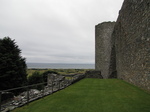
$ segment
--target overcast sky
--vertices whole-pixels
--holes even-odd
[[[25,57],[27,62],[46,63],[95,63],[95,25],[105,21],[116,21],[117,17],[118,17],[118,13],[122,6],[123,0],[0,0],[0,38],[8,36],[16,41],[18,46],[22,51],[22,56]]]

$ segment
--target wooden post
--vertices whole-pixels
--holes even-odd
[[[53,80],[52,82],[52,94],[53,92]]]
[[[42,84],[43,92],[42,98],[44,98],[44,91],[45,93],[44,88],[44,84]]]
[[[27,91],[27,104],[29,104],[29,86],[28,84]]]
[[[59,81],[59,91],[60,89],[60,79]]]

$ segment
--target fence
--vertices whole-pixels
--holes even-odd
[[[35,84],[31,85],[24,86],[22,87],[14,88],[6,90],[0,91],[0,112],[9,112],[7,111],[12,110],[18,107],[20,107],[40,98],[44,98],[43,97],[51,94],[67,87],[77,81],[85,77],[83,74],[74,74],[72,75],[64,75],[65,78],[62,81],[62,77],[61,79],[57,78],[55,80],[55,78],[49,82],[49,81],[42,83]],[[3,101],[2,100],[3,95],[9,93],[7,94],[11,93],[9,94],[13,93],[10,91],[18,90],[21,89],[27,90],[23,92],[22,92],[18,95]],[[38,86],[42,86],[43,88],[40,90],[34,89]]]

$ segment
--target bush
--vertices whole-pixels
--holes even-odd
[[[28,84],[30,85],[34,84],[43,83],[44,81],[43,82],[43,78],[42,74],[38,73],[40,72],[35,71],[32,75],[28,77]],[[40,90],[43,88],[43,85],[40,85],[38,86],[33,87]]]

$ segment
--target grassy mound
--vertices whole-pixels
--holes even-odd
[[[125,82],[121,80],[113,79],[84,79],[79,82],[65,89],[41,99],[31,103],[27,106],[22,107],[15,110],[12,112],[150,112],[150,94],[143,91],[136,87]]]

